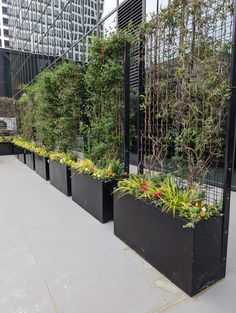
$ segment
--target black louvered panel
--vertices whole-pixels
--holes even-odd
[[[143,18],[143,0],[131,0],[126,2],[119,8],[118,13],[118,25],[119,29],[126,28],[131,21],[134,28],[135,29],[137,29],[142,22]],[[130,85],[133,87],[138,87],[139,85],[139,65],[138,61],[139,55],[139,47],[138,42],[132,50],[132,55],[133,65],[131,66],[130,79]]]

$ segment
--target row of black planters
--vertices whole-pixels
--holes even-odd
[[[72,200],[78,204],[102,223],[112,220],[114,211],[114,233],[118,237],[184,291],[191,296],[196,294],[211,285],[225,276],[225,262],[221,262],[222,232],[222,217],[218,216],[208,221],[203,221],[197,224],[194,229],[182,228],[187,222],[178,217],[173,218],[172,214],[162,213],[160,209],[144,201],[137,199],[130,195],[126,195],[122,198],[115,194],[113,200],[113,191],[116,185],[116,181],[103,181],[97,180],[90,176],[76,173],[71,171],[67,166],[54,161],[50,161],[46,158],[41,157],[36,154],[15,147],[13,150],[21,162],[25,163],[42,177],[47,180],[50,179],[50,183],[66,195],[68,196],[72,195]]]

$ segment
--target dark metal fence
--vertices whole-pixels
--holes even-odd
[[[81,62],[86,62],[87,60],[89,45],[93,35],[103,36],[106,33],[119,27],[125,27],[131,19],[136,26],[141,22],[144,17],[146,2],[145,0],[136,1],[136,0],[92,0],[88,2],[87,0],[70,0],[66,2],[54,0],[42,1],[25,1],[21,4],[19,1],[9,0],[10,47],[14,50],[19,52],[11,55],[11,68],[12,76],[13,96],[18,97],[21,92],[23,84],[30,84],[41,70],[51,67],[63,58],[69,58]],[[129,9],[129,18],[127,19],[127,9]]]

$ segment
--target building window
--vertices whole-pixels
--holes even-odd
[[[3,18],[3,25],[8,25],[8,18]]]
[[[9,30],[8,29],[4,29],[4,36],[9,36]]]
[[[3,14],[7,14],[7,7],[2,6],[4,7],[2,7],[2,12]]]
[[[10,41],[6,40],[3,42],[5,43],[5,47],[9,47],[9,42]]]

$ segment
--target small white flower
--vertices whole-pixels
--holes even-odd
[[[206,208],[204,206],[202,209],[203,212],[206,212]]]

